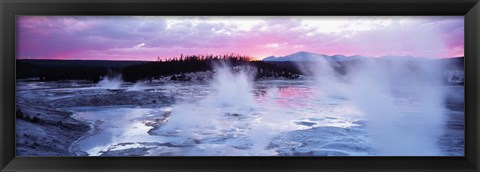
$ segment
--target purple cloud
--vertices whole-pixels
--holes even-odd
[[[379,16],[367,17],[266,17],[165,17],[107,16],[22,16],[17,18],[17,58],[50,59],[99,59],[122,60],[154,60],[158,57],[164,58],[178,56],[182,54],[213,54],[232,53],[248,55],[260,58],[270,55],[285,55],[300,51],[309,51],[331,55],[335,54],[376,56],[389,55],[406,55],[441,58],[446,57],[463,56],[464,38],[464,26],[463,16],[401,17],[383,17]]]

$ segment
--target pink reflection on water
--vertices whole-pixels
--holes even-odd
[[[279,105],[283,107],[303,107],[307,106],[309,101],[313,98],[313,92],[312,88],[307,87],[289,86],[282,86],[277,88],[273,94],[267,92],[274,90],[260,90],[257,94],[257,99],[259,103],[259,104],[263,104],[274,103],[275,105]]]

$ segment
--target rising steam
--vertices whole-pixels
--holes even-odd
[[[226,123],[223,118],[227,115],[243,115],[251,113],[252,109],[256,106],[254,98],[253,99],[251,80],[243,70],[237,71],[233,71],[228,65],[220,65],[215,67],[215,74],[213,79],[210,84],[212,91],[208,96],[198,101],[181,103],[174,106],[172,110],[172,114],[168,122],[162,128],[162,130],[169,131],[177,131],[183,137],[188,138],[195,134],[193,130],[202,128],[205,130],[227,130],[235,127],[233,123]]]
[[[105,75],[96,85],[96,87],[104,89],[111,89],[109,90],[121,89],[124,82],[122,78],[122,75]],[[126,88],[126,91],[142,91],[147,89],[147,86],[145,82],[140,81],[135,83],[131,86]]]
[[[327,61],[323,61],[308,66],[304,65],[304,70],[313,75],[317,83],[319,95],[341,97],[348,99],[364,114],[367,122],[366,126],[373,143],[378,150],[378,155],[417,155],[424,156],[441,155],[436,141],[443,132],[445,120],[444,107],[444,89],[441,82],[442,70],[441,64],[429,59],[420,59],[412,58],[410,59],[364,59],[349,67],[348,72],[344,75],[339,75],[334,65]]]
[[[104,76],[103,79],[98,82],[96,86],[105,89],[117,89],[121,88],[123,82],[122,77],[121,75],[117,75],[115,76]]]

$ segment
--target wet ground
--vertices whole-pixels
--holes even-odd
[[[244,97],[245,93],[240,90],[216,90],[206,83],[172,82],[160,82],[146,83],[132,89],[133,84],[124,84],[114,89],[102,88],[92,83],[79,81],[53,82],[30,82],[26,81],[17,83],[17,107],[32,117],[37,117],[43,122],[37,122],[26,119],[17,119],[17,154],[28,155],[127,156],[182,156],[186,155],[233,156],[271,155],[288,156],[369,156],[382,155],[375,146],[366,127],[369,123],[364,114],[356,108],[353,103],[342,97],[323,97],[314,88],[311,82],[299,80],[286,81],[271,80],[255,82],[252,86],[251,96]],[[449,94],[462,96],[452,96],[445,109],[446,121],[441,135],[433,145],[437,145],[440,152],[434,155],[462,156],[464,140],[463,129],[464,119],[463,104],[463,86],[449,86]],[[52,148],[47,146],[58,142],[60,146]],[[45,109],[36,113],[40,109]]]

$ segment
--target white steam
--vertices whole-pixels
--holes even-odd
[[[441,155],[437,143],[438,137],[442,134],[445,122],[444,107],[444,89],[441,82],[442,66],[433,60],[429,59],[413,59],[365,59],[349,67],[346,75],[340,75],[334,71],[335,67],[329,61],[324,61],[304,67],[306,71],[313,75],[317,83],[319,95],[329,97],[340,97],[348,99],[364,114],[367,122],[366,127],[379,155],[388,155],[403,156],[417,155],[424,156]]]
[[[229,138],[228,145],[233,147],[220,150],[215,146],[206,146],[213,143],[203,143],[199,148],[213,150],[203,150],[206,152],[217,152],[221,151],[223,156],[234,155],[275,155],[276,151],[267,149],[271,140],[281,132],[285,130],[290,121],[284,111],[277,102],[278,94],[278,88],[269,89],[264,97],[264,101],[261,106],[254,97],[253,90],[252,79],[245,70],[225,65],[220,65],[215,67],[215,75],[209,86],[211,87],[212,92],[204,98],[197,101],[180,103],[176,105],[172,108],[172,113],[167,123],[158,130],[157,133],[175,133],[179,138],[180,142],[187,142],[192,139],[205,140],[216,138]]]
[[[211,84],[215,91],[217,93],[208,97],[209,101],[217,106],[224,107],[229,107],[238,108],[235,110],[249,110],[255,107],[255,101],[252,92],[253,88],[251,79],[244,70],[235,71],[231,71],[230,67],[225,65],[217,66],[213,81]]]
[[[117,89],[121,88],[123,82],[122,77],[121,75],[117,75],[112,77],[106,76],[104,76],[102,80],[98,82],[96,86],[105,89]]]
[[[161,129],[164,131],[173,131],[178,133],[180,137],[189,138],[195,138],[195,135],[201,134],[207,132],[213,132],[219,134],[225,133],[225,131],[236,129],[238,120],[230,119],[224,119],[230,116],[248,116],[256,106],[252,91],[253,90],[250,79],[245,73],[244,71],[232,71],[230,67],[224,65],[215,68],[215,75],[210,85],[212,92],[207,96],[200,100],[192,102],[179,103],[172,108],[172,114],[168,121]],[[244,125],[243,123],[237,125]],[[231,121],[227,123],[226,121]]]
[[[132,86],[127,89],[127,91],[143,91],[147,89],[147,86],[145,82],[136,82],[136,83],[132,85]]]
[[[113,76],[104,76],[96,85],[96,87],[104,89],[109,89],[113,90],[117,89],[121,89],[124,82],[121,75],[115,75]],[[126,91],[143,91],[147,89],[148,88],[145,82],[140,81],[133,84],[133,85],[127,88],[126,87]]]

